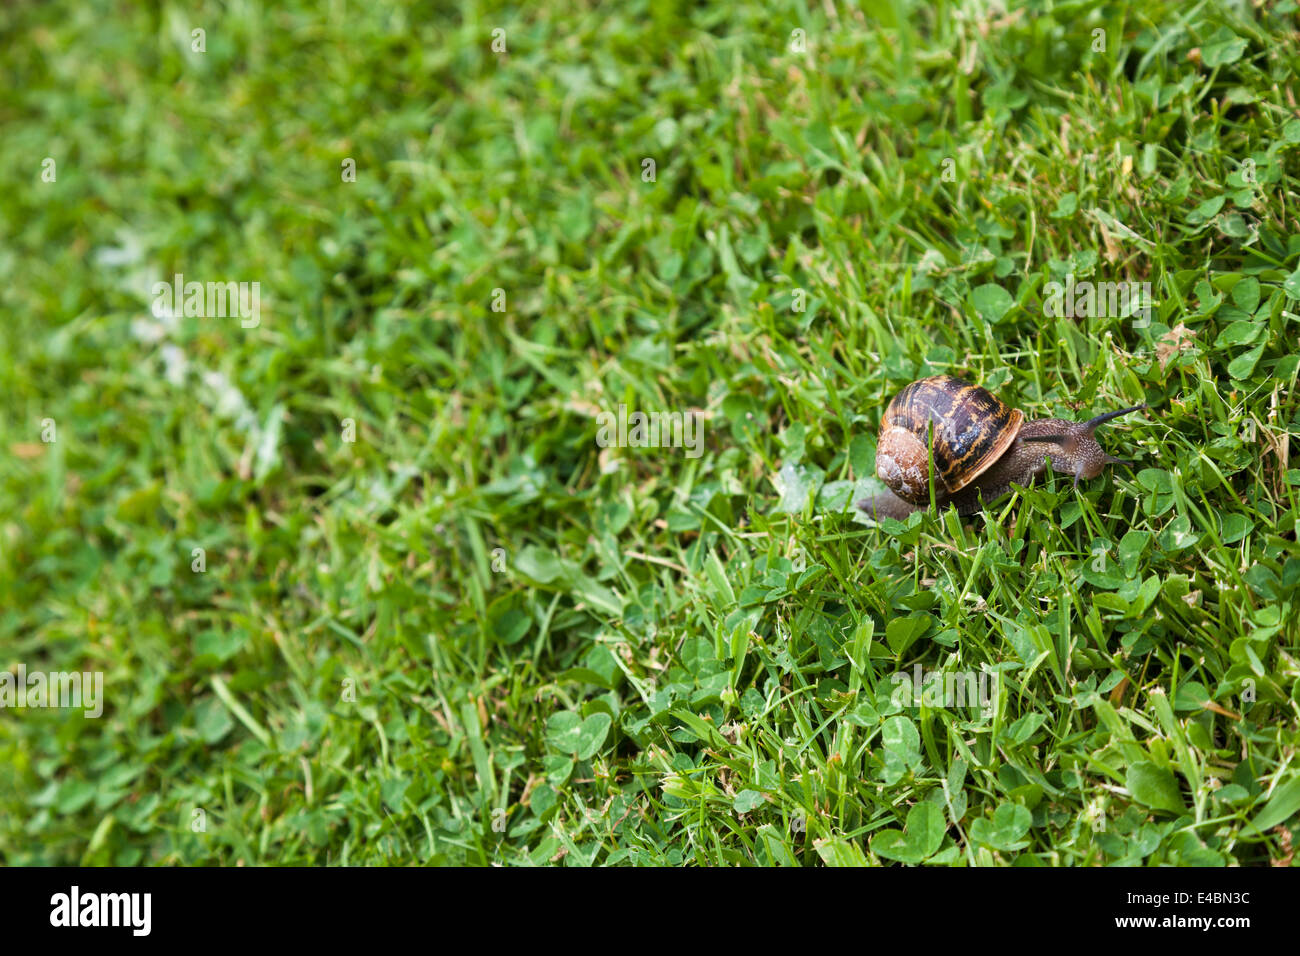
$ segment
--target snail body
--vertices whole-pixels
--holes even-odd
[[[1142,405],[1103,414],[1082,423],[1058,419],[1027,419],[1023,412],[1005,404],[987,390],[952,376],[942,375],[911,382],[898,393],[884,412],[877,448],[877,475],[889,491],[860,500],[857,506],[873,517],[903,517],[930,504],[931,461],[933,465],[934,502],[942,508],[952,503],[961,515],[972,514],[1009,492],[1014,484],[1028,486],[1050,466],[1055,471],[1074,475],[1074,482],[1099,475],[1107,464],[1132,464],[1103,452],[1093,436],[1096,428],[1112,419],[1146,407]]]

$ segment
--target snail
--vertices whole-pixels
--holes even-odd
[[[1046,470],[1048,457],[1055,471],[1074,475],[1074,483],[1100,475],[1106,464],[1134,464],[1105,453],[1093,438],[1095,428],[1120,416],[1148,407],[1143,404],[1099,415],[1083,423],[1051,418],[1026,420],[1024,413],[1003,403],[987,390],[952,376],[942,375],[911,382],[896,395],[884,412],[877,448],[877,476],[890,490],[856,502],[869,516],[900,518],[930,505],[929,461],[933,434],[934,500],[941,508],[952,503],[960,515],[972,514],[1010,491],[1012,483],[1027,486]]]

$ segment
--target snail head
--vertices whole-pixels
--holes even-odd
[[[1095,439],[1095,432],[1098,427],[1119,417],[1137,411],[1146,409],[1147,405],[1143,404],[1115,411],[1104,413],[1084,422],[1064,423],[1065,427],[1057,434],[1036,435],[1032,440],[1055,443],[1060,449],[1052,455],[1052,470],[1073,474],[1076,488],[1081,479],[1091,479],[1101,474],[1107,464],[1118,464],[1132,467],[1136,462],[1111,456],[1102,449]]]

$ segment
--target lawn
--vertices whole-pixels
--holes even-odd
[[[1300,357],[1298,4],[1045,2],[730,3],[145,4],[100,2],[0,6],[0,223],[0,669],[102,674],[102,715],[71,707],[0,707],[0,861],[10,865],[346,864],[583,865],[1289,865],[1300,826],[1300,468],[1290,461]],[[1136,462],[1075,486],[1059,473],[964,519],[951,510],[871,523],[852,504],[878,488],[874,449],[883,406],[910,380],[943,373],[977,381],[1031,417],[1082,418],[1146,402],[1098,434],[1108,453]],[[681,428],[642,442],[636,413],[669,415]],[[184,293],[188,283],[237,284],[223,303]]]

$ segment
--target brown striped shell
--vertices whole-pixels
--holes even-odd
[[[899,497],[914,504],[928,503],[929,425],[933,423],[933,457],[937,475],[936,494],[941,501],[971,483],[1005,453],[1019,432],[1025,418],[1022,411],[1009,407],[985,389],[952,376],[941,375],[911,382],[892,399],[883,416],[877,451],[877,476]]]

